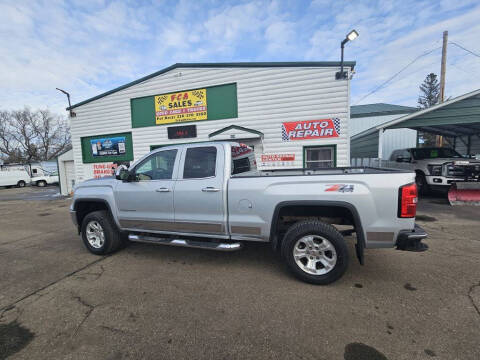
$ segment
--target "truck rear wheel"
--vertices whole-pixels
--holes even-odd
[[[332,283],[342,277],[348,266],[349,259],[348,250],[343,236],[331,225],[318,221],[302,221],[291,226],[287,232],[282,242],[282,255],[285,260],[290,271],[298,278],[303,281],[314,284],[325,285]]]
[[[17,187],[22,188],[26,186],[26,182],[22,180],[20,180],[19,182],[18,180]]]
[[[81,232],[83,242],[87,249],[92,253],[98,255],[102,255],[112,253],[119,249],[121,247],[122,243],[121,235],[108,212],[104,210],[92,212],[86,215],[82,223]]]

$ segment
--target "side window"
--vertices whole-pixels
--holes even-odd
[[[135,173],[138,180],[162,180],[171,179],[175,162],[177,152],[177,149],[161,151],[157,153],[153,154],[142,162],[136,167]]]
[[[399,150],[394,150],[396,151],[393,151],[390,157],[391,162],[392,161],[396,161],[399,154]]]
[[[183,178],[186,179],[214,177],[216,172],[216,163],[217,151],[216,147],[209,146],[207,147],[196,147],[187,149],[185,160],[184,170],[183,174]]]

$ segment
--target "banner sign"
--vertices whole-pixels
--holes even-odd
[[[305,121],[287,122],[282,123],[282,141],[307,140],[325,138],[339,137],[340,133],[340,118],[331,118],[333,119],[309,120]]]
[[[261,156],[261,162],[273,162],[294,161],[295,159],[295,154],[264,154],[262,155]]]
[[[120,136],[116,137],[108,138],[109,137],[92,139],[91,138],[90,143],[92,151],[92,155],[95,157],[109,156],[124,155],[126,151],[125,143],[127,138],[124,136]]]
[[[253,152],[253,149],[244,144],[240,144],[240,146],[232,146],[231,149],[232,154],[232,158],[237,158],[239,157],[250,153]]]
[[[113,176],[117,165],[111,162],[107,163],[103,163],[95,164],[93,166],[93,178],[101,178],[107,176]]]
[[[196,125],[190,125],[186,126],[172,126],[167,128],[168,136],[169,139],[192,138],[195,138],[197,135],[196,129]]]
[[[206,89],[198,89],[196,90],[172,93],[160,95],[154,97],[155,107],[155,120],[157,125],[190,121],[207,120],[207,93]]]

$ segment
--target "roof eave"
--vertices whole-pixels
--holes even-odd
[[[67,112],[68,111],[91,102],[140,83],[177,68],[206,68],[229,67],[235,68],[246,67],[337,67],[341,65],[339,61],[325,61],[321,62],[244,62],[222,63],[177,63],[158,71],[131,82],[118,87],[93,97],[85,100],[66,108]],[[356,64],[356,61],[344,61],[343,65],[349,67],[353,70]]]

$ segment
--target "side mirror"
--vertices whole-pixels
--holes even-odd
[[[116,170],[115,174],[115,178],[118,180],[125,181],[129,181],[130,172],[129,172],[127,167],[124,165],[119,165]]]

